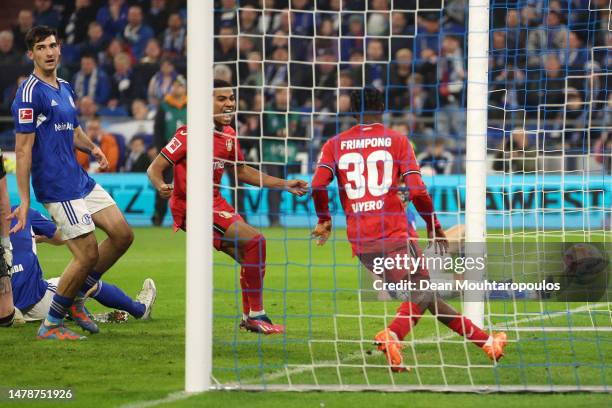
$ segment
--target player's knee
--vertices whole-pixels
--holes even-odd
[[[15,309],[13,309],[13,310],[9,315],[2,317],[0,317],[0,327],[9,327],[13,325],[15,314]]]
[[[414,303],[418,305],[421,310],[429,309],[429,307],[433,304],[434,298],[432,291],[415,291],[411,300]]]
[[[82,265],[84,269],[88,271],[94,267],[98,261],[99,257],[98,246],[90,246],[84,250],[79,256],[76,260]]]
[[[126,251],[130,247],[134,240],[134,234],[131,228],[127,227],[121,229],[112,235],[112,240],[115,246],[122,251]]]

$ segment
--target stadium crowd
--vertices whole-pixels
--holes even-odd
[[[215,76],[238,86],[238,111],[236,127],[248,160],[268,163],[268,172],[309,171],[324,140],[355,123],[350,114],[349,88],[369,84],[386,88],[389,119],[398,130],[409,133],[419,152],[431,162],[432,173],[461,171],[460,160],[448,159],[463,155],[465,135],[467,28],[467,0],[435,0],[215,0]],[[176,90],[186,83],[186,0],[35,0],[32,7],[19,10],[15,25],[0,32],[0,61],[2,97],[0,116],[8,114],[17,86],[32,69],[25,55],[24,35],[31,26],[43,24],[58,28],[62,44],[62,62],[59,75],[70,81],[80,98],[79,109],[88,129],[87,119],[102,118],[92,126],[91,137],[102,146],[118,151],[117,165],[110,170],[141,171],[145,162],[161,148],[174,129],[185,121],[186,90]],[[612,51],[592,51],[594,46],[612,46],[612,35],[608,26],[611,18],[607,0],[491,0],[490,119],[507,127],[491,134],[489,149],[499,149],[507,144],[511,130],[525,121],[528,141],[533,145],[539,105],[568,104],[567,112],[557,106],[540,107],[540,127],[546,130],[547,149],[586,153],[588,149],[609,152],[612,136],[600,131],[586,132],[588,125],[612,122],[612,80],[598,74],[610,72]],[[12,142],[10,125],[6,125],[0,143],[7,148]],[[130,118],[130,124],[113,125],[113,121]],[[284,169],[274,163],[288,163]],[[567,80],[566,76],[582,76]]]

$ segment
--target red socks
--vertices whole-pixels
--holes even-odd
[[[392,331],[397,334],[399,340],[403,340],[408,333],[410,332],[411,328],[417,324],[422,315],[422,312],[416,303],[410,302],[403,302],[397,310],[396,316],[388,327]]]
[[[471,341],[477,346],[482,348],[489,338],[489,334],[488,334],[475,325],[467,318],[463,316],[458,316],[448,324],[448,327],[460,335],[464,336]]]
[[[266,242],[263,235],[258,235],[246,243],[243,250],[243,259],[241,273],[241,286],[243,293],[243,311],[246,315],[251,311],[259,311],[263,310],[263,279],[265,275],[266,253]]]

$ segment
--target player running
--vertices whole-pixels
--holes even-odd
[[[238,181],[261,187],[281,189],[302,197],[307,191],[307,183],[302,180],[286,180],[270,176],[244,164],[244,157],[234,130],[231,125],[235,108],[235,96],[230,84],[221,80],[214,80],[213,108],[215,129],[214,134],[214,177],[213,204],[213,229],[215,249],[224,252],[241,264],[240,282],[242,290],[243,314],[240,327],[252,332],[267,334],[284,333],[284,326],[272,323],[265,313],[263,302],[263,280],[265,275],[266,257],[266,240],[262,234],[246,222],[220,194],[219,187],[225,168],[231,167]],[[186,228],[186,206],[187,128],[184,126],[178,129],[173,139],[167,144],[149,167],[148,174],[152,184],[163,198],[170,198],[170,207],[173,217],[175,230]],[[163,171],[170,166],[174,166],[174,185],[166,184],[163,179]]]
[[[382,125],[382,117],[385,107],[382,93],[371,87],[351,93],[352,111],[357,113],[361,123],[335,136],[325,143],[312,183],[313,197],[319,222],[311,235],[323,246],[331,232],[331,217],[329,213],[327,187],[336,176],[338,180],[341,201],[347,218],[347,235],[354,253],[369,271],[373,271],[375,258],[416,257],[421,257],[421,251],[416,241],[418,237],[414,228],[408,224],[405,212],[397,192],[400,182],[404,181],[409,190],[409,198],[427,225],[428,237],[440,252],[448,250],[448,242],[435,214],[432,201],[422,180],[414,153],[407,137]],[[404,371],[401,342],[428,309],[438,320],[482,349],[493,361],[502,358],[506,339],[505,332],[490,336],[452,308],[432,291],[411,291],[399,294],[404,299],[390,325],[374,337],[379,350],[385,353],[393,371]],[[392,268],[383,275],[386,282],[398,282],[403,279],[414,281],[429,279],[428,270],[421,268],[411,275],[406,269]]]
[[[42,320],[46,317],[56,291],[59,278],[44,279],[42,270],[37,254],[36,242],[43,242],[55,245],[64,245],[61,234],[54,223],[39,212],[33,209],[29,209],[25,228],[10,235],[13,251],[13,263],[11,279],[14,303],[18,311],[19,318],[23,321],[37,321]],[[156,298],[156,288],[152,279],[146,278],[136,300],[133,300],[119,288],[107,282],[98,281],[86,295],[96,300],[104,306],[125,311],[137,319],[146,320],[150,318],[153,305]],[[87,311],[83,304],[85,297],[78,297],[70,308],[71,315],[83,312],[87,315]],[[13,219],[12,226],[17,222]]]
[[[18,88],[12,109],[16,132],[17,181],[21,205],[10,215],[18,220],[10,232],[19,232],[26,227],[28,211],[30,206],[30,175],[37,200],[43,204],[58,227],[73,257],[61,277],[47,316],[38,331],[38,339],[78,340],[83,338],[65,327],[62,322],[67,312],[78,325],[92,333],[98,332],[97,327],[82,310],[70,310],[77,293],[87,293],[129,247],[133,240],[133,232],[111,196],[100,186],[79,166],[74,153],[75,148],[94,156],[102,169],[108,165],[105,155],[87,136],[79,125],[75,102],[76,96],[68,82],[56,76],[60,57],[60,48],[55,30],[45,26],[36,26],[26,34],[27,54],[34,64],[34,71]],[[97,225],[109,236],[98,245],[94,231]]]

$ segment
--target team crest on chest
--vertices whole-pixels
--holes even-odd
[[[227,139],[226,140],[226,147],[228,152],[232,150],[233,146],[233,140],[229,138]]]

